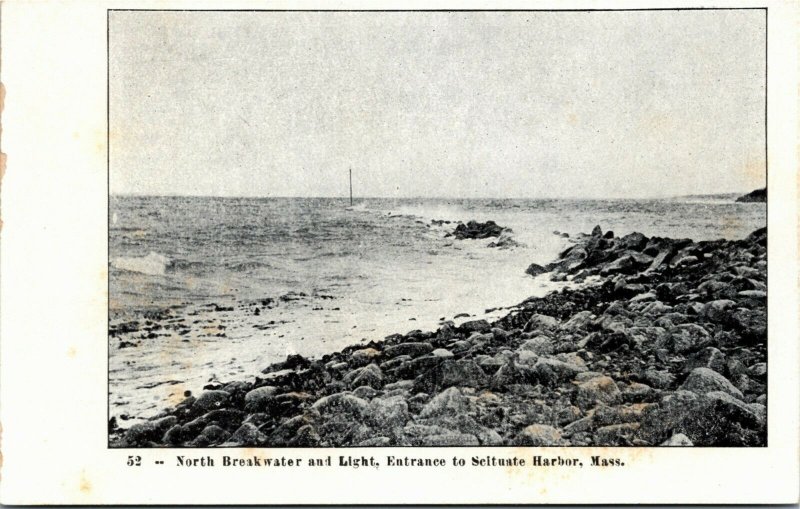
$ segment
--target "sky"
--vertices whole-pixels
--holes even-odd
[[[110,12],[110,185],[112,194],[248,196],[347,196],[350,167],[356,196],[480,198],[628,198],[744,192],[764,186],[765,16],[762,10],[705,11],[589,12],[415,12],[393,13],[345,12]]]

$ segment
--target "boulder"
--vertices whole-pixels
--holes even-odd
[[[352,364],[358,366],[363,366],[369,364],[378,358],[382,354],[379,350],[372,348],[363,348],[352,352],[350,358]]]
[[[680,371],[686,375],[696,368],[703,367],[711,369],[719,373],[725,375],[727,368],[726,356],[718,349],[714,347],[707,347],[689,356]]]
[[[561,328],[568,331],[576,331],[585,329],[589,326],[594,318],[594,315],[588,309],[574,314],[571,318],[561,325]]]
[[[579,373],[587,371],[587,369],[572,363],[565,362],[554,358],[545,357],[541,357],[536,363],[533,368],[533,372],[537,380],[544,385],[554,386],[573,379]]]
[[[205,427],[199,435],[204,439],[201,441],[208,445],[217,445],[228,441],[232,434],[214,423]]]
[[[225,407],[229,402],[230,395],[226,392],[221,390],[209,390],[202,393],[193,404],[191,410],[193,414],[197,415],[206,413],[213,410]]]
[[[707,317],[711,322],[721,323],[727,320],[730,315],[730,309],[735,306],[735,302],[727,299],[719,299],[721,300],[716,300],[706,303],[703,309],[703,316]]]
[[[311,407],[322,414],[344,414],[356,418],[361,418],[367,409],[368,405],[366,401],[351,394],[347,393],[337,393],[320,398]]]
[[[680,388],[683,390],[690,391],[699,394],[705,394],[710,392],[721,391],[734,397],[741,400],[743,396],[742,392],[738,389],[729,381],[724,376],[708,368],[702,367],[693,369]]]
[[[638,232],[634,232],[624,236],[620,240],[620,246],[625,249],[638,251],[642,251],[647,244],[649,239],[644,235]]]
[[[507,362],[499,367],[492,377],[491,383],[491,387],[496,390],[501,391],[506,390],[509,386],[517,384],[526,384],[531,383],[535,380],[535,376],[532,370],[525,366],[520,366],[513,362]]]
[[[266,437],[251,423],[244,423],[228,438],[224,445],[231,446],[247,446],[256,447],[262,445],[266,442]]]
[[[553,341],[548,336],[538,336],[524,342],[518,349],[518,351],[528,351],[538,355],[545,355],[553,353],[554,347]]]
[[[441,392],[435,396],[425,405],[420,413],[420,417],[424,418],[428,418],[444,416],[455,416],[467,413],[470,408],[470,402],[462,393],[460,389],[456,387],[451,387]]]
[[[245,396],[245,410],[251,413],[268,411],[274,404],[275,398],[279,391],[278,387],[270,386],[262,386],[248,392]]]
[[[483,319],[478,320],[466,321],[457,328],[463,331],[468,333],[475,332],[480,332],[482,333],[491,331],[491,326],[487,321]]]
[[[575,397],[575,405],[584,410],[591,408],[598,404],[613,405],[622,402],[622,395],[614,380],[607,376],[602,376],[593,378],[578,385],[577,391]]]
[[[353,370],[346,374],[343,380],[350,388],[355,388],[363,386],[367,386],[375,389],[379,389],[383,386],[384,378],[382,370],[375,364],[369,364],[369,365]]]
[[[283,362],[283,369],[305,369],[312,365],[310,361],[301,355],[297,354],[291,354],[287,356],[287,360]]]
[[[524,245],[516,241],[513,235],[513,230],[506,228],[500,234],[496,241],[490,242],[487,247],[504,249],[508,249],[516,247],[524,247]]]
[[[224,409],[213,410],[202,416],[203,422],[209,424],[213,423],[229,430],[234,430],[239,427],[246,415],[246,413],[240,410],[224,408]]]
[[[669,389],[675,383],[676,377],[666,370],[656,370],[649,367],[643,374],[644,381],[651,386],[660,389]]]
[[[475,361],[471,359],[457,360],[448,359],[443,361],[416,379],[414,389],[418,392],[437,392],[448,387],[454,386],[467,387],[481,387],[488,384],[489,380],[487,375]]]
[[[661,446],[679,447],[690,446],[694,445],[688,437],[682,433],[677,433],[665,441],[661,443]]]
[[[748,408],[746,404],[723,392],[710,392],[704,395],[700,395],[690,392],[681,390],[663,399],[661,403],[644,414],[641,424],[640,437],[651,443],[660,443],[679,433],[685,435],[695,446],[757,446],[765,444],[764,423],[756,412]]]
[[[560,326],[559,320],[551,316],[540,314],[535,314],[530,317],[524,329],[526,331],[545,331],[552,330]]]
[[[632,445],[632,441],[638,430],[641,424],[634,422],[615,424],[601,427],[596,429],[593,436],[595,445],[602,446],[623,446]]]
[[[676,326],[669,331],[671,336],[669,348],[676,353],[687,353],[696,351],[709,345],[714,340],[706,329],[699,325],[694,323],[684,323]]]
[[[561,434],[558,429],[548,425],[540,424],[533,424],[524,428],[514,439],[514,444],[520,446],[531,446],[535,447],[548,446],[554,446],[561,445],[562,439]]]
[[[391,431],[402,428],[409,419],[409,413],[408,406],[405,400],[402,396],[394,396],[384,399],[376,398],[371,401],[367,409],[367,423],[378,429]]]
[[[535,277],[549,271],[544,267],[535,263],[531,263],[528,267],[525,272],[530,275]]]
[[[125,437],[128,442],[135,445],[143,445],[150,441],[157,441],[161,439],[169,429],[177,424],[177,418],[174,416],[167,416],[162,418],[135,424],[126,431]]]
[[[460,240],[469,239],[483,239],[491,237],[498,237],[507,229],[498,225],[493,221],[488,221],[484,223],[480,223],[476,221],[472,220],[465,224],[458,224],[452,234],[455,238]]]
[[[403,355],[407,355],[413,358],[427,354],[433,351],[433,347],[430,343],[416,342],[408,342],[389,347],[384,350],[384,357],[391,358]]]

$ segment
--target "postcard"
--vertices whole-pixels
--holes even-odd
[[[789,2],[411,2],[9,1],[2,5],[3,152],[0,329],[0,419],[3,433],[0,496],[5,504],[262,504],[798,503],[798,444],[797,5]]]

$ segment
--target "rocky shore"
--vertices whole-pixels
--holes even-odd
[[[113,420],[109,424],[111,447],[197,447],[222,446],[304,447],[351,446],[654,446],[766,446],[767,401],[766,229],[757,230],[745,239],[696,242],[686,239],[649,238],[637,232],[620,238],[597,227],[591,234],[578,235],[556,261],[546,266],[531,265],[529,275],[584,282],[581,286],[526,300],[497,322],[474,320],[457,325],[449,321],[433,332],[414,330],[310,360],[296,355],[266,368],[252,380],[214,384],[151,419],[121,430]]]

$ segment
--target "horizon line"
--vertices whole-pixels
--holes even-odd
[[[661,196],[602,197],[537,197],[523,196],[501,197],[467,197],[445,196],[365,196],[353,197],[354,200],[361,199],[428,199],[451,200],[573,200],[580,201],[603,200],[651,200],[681,198],[735,195],[747,195],[752,191],[735,191],[716,193],[681,194]],[[348,201],[350,196],[309,196],[287,195],[222,195],[200,194],[176,194],[121,192],[109,192],[108,197],[157,197],[170,198],[174,197],[191,198],[268,199],[296,199],[300,198],[311,199],[339,199]],[[757,188],[757,190],[766,188]]]

